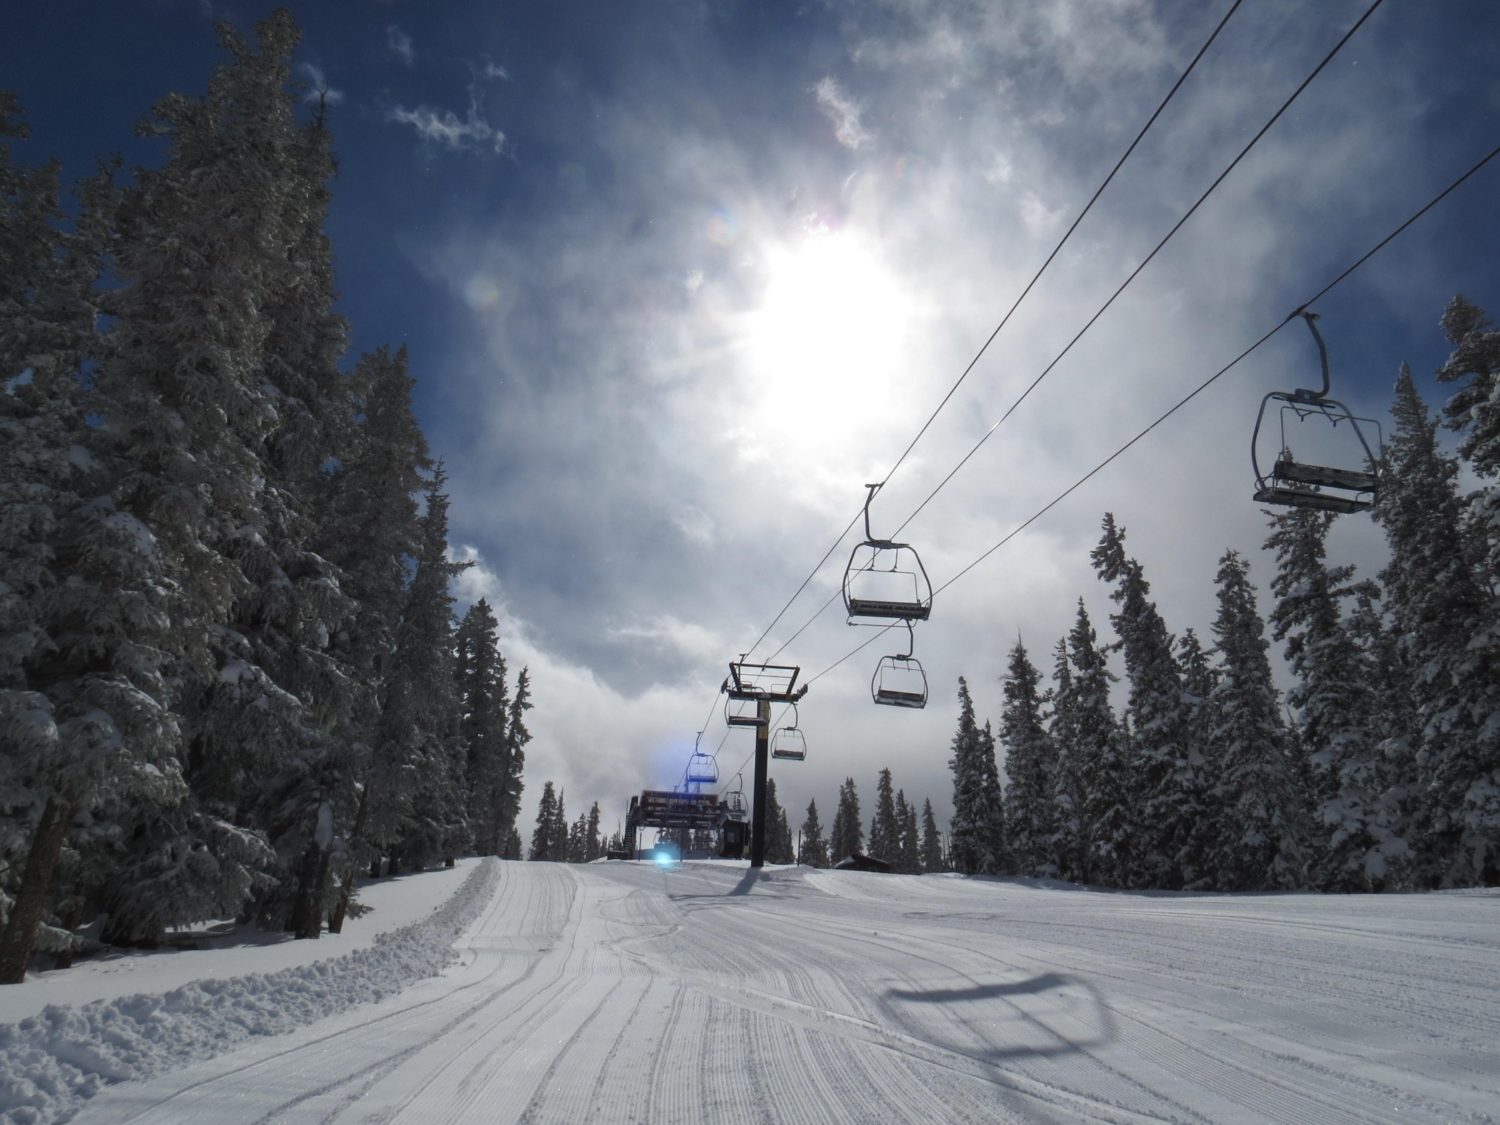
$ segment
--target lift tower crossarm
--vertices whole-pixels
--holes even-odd
[[[809,685],[794,688],[801,668],[792,666],[747,663],[742,657],[741,661],[729,663],[730,674],[720,689],[732,699],[756,702],[755,735],[756,739],[751,828],[751,869],[764,867],[766,791],[769,756],[769,733],[771,722],[771,704],[776,703],[794,704],[806,695]]]

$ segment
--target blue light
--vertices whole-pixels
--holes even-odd
[[[663,867],[670,866],[674,863],[674,857],[666,853],[658,853],[655,857],[656,864]]]

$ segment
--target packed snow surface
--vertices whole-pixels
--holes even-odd
[[[210,1023],[223,1027],[285,1016],[290,979],[346,972],[358,980],[395,972],[388,995],[349,1005],[342,989],[307,986],[289,1023],[230,1039],[164,1020],[159,1035],[184,1041],[144,1082],[109,1070],[127,1021],[185,1006],[171,995],[104,1002],[93,1018],[54,1010],[0,1031],[7,1083],[50,1056],[82,1075],[99,1068],[77,1122],[109,1122],[635,1122],[1173,1121],[1276,1122],[1492,1121],[1500,1107],[1500,893],[1336,897],[1104,893],[1018,881],[749,868],[727,863],[562,865],[487,861],[474,867],[434,915],[360,951],[262,976],[219,979]],[[404,971],[377,961],[384,946],[403,940],[420,948]],[[37,1119],[69,1113],[79,1102],[65,1091],[38,1103]],[[459,956],[436,976],[440,964],[448,941]]]

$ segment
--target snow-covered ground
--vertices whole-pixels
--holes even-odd
[[[0,1102],[30,1090],[42,1121],[71,1112],[88,1094],[78,1122],[606,1122],[1207,1121],[1255,1122],[1488,1121],[1500,1117],[1500,892],[1344,897],[1100,893],[1024,882],[826,872],[711,863],[558,865],[487,862],[392,883],[390,895],[432,895],[438,879],[453,897],[398,933],[351,953],[332,941],[291,943],[313,961],[247,979],[235,976],[261,948],[218,953],[212,980],[155,995],[53,1010],[0,1030]],[[119,992],[107,974],[86,969],[55,987],[76,1006],[94,980]],[[201,971],[181,953],[140,959]],[[167,990],[166,967],[137,977]],[[451,945],[459,955],[434,977]],[[170,1044],[145,1055],[140,1042]]]

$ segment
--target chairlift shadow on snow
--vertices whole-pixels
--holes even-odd
[[[1025,979],[959,988],[913,989],[887,989],[879,998],[880,1007],[895,1027],[946,1050],[992,1064],[1019,1057],[1033,1059],[1081,1053],[1107,1045],[1117,1037],[1116,1019],[1099,988],[1084,979],[1056,972],[1044,972]],[[1057,991],[1083,992],[1087,1004],[1053,1004],[1052,1012],[1076,1023],[1092,1022],[1096,1029],[1091,1037],[1077,1038],[1049,1025],[1046,1012],[1028,1011],[1013,999]],[[914,1005],[930,1004],[951,1009],[971,1038],[949,1042],[933,1034],[933,1028],[916,1016]],[[972,1017],[963,1010],[974,1004]],[[1007,1035],[1007,1026],[1016,1033]]]

